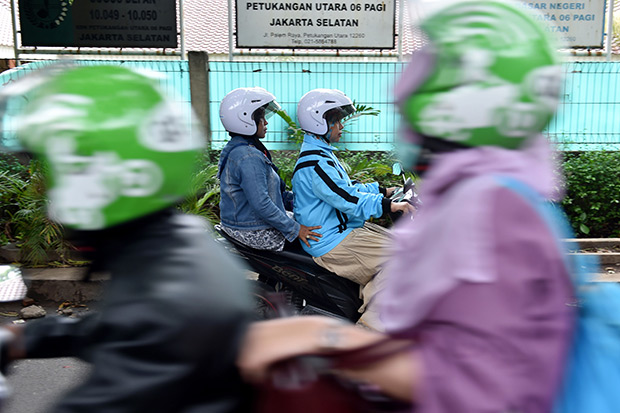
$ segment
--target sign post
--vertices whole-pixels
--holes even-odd
[[[533,1],[527,0],[522,2],[523,7],[534,12],[534,18],[546,24],[546,30],[556,35],[562,48],[603,48],[603,31],[605,19],[605,1],[599,0],[566,1],[550,0],[539,0]]]
[[[395,9],[394,0],[356,0],[332,1],[318,0],[310,1],[288,0],[254,1],[250,0],[236,0],[237,48],[287,48],[291,49],[306,48],[353,49],[393,49],[395,45]]]
[[[22,46],[70,47],[154,48],[177,48],[176,4],[174,0],[20,0],[18,6],[20,18]]]

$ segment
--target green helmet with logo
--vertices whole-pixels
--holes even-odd
[[[428,37],[428,47],[413,58],[396,87],[396,98],[405,120],[414,132],[420,135],[451,142],[464,147],[491,145],[511,149],[519,148],[529,138],[541,132],[554,114],[558,101],[561,85],[561,69],[557,60],[554,43],[541,25],[517,4],[496,0],[467,0],[448,2],[444,1],[432,2],[436,7],[420,20],[419,26]]]
[[[175,204],[191,192],[190,183],[200,151],[204,146],[204,139],[198,128],[190,128],[189,117],[159,91],[153,78],[119,66],[83,66],[69,68],[46,77],[30,96],[30,101],[19,118],[18,136],[23,146],[42,160],[46,174],[50,217],[71,229],[84,230],[101,230],[145,216]]]

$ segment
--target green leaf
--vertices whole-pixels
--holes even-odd
[[[283,109],[275,112],[276,114],[282,118],[287,125],[289,139],[295,143],[300,144],[303,142],[304,132],[288,113]],[[353,123],[361,116],[377,116],[380,114],[380,110],[374,108],[366,105],[360,105],[353,101],[353,104],[356,110],[352,115],[344,118],[342,122],[345,126]]]

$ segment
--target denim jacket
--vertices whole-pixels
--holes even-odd
[[[223,225],[239,230],[256,230],[272,228],[279,230],[288,241],[294,241],[299,233],[300,225],[295,221],[287,216],[285,212],[283,196],[290,197],[290,193],[283,193],[281,180],[271,161],[245,138],[240,136],[234,136],[223,149],[221,155],[218,175],[220,179],[220,218]]]

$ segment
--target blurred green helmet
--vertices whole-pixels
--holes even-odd
[[[416,134],[456,143],[466,147],[489,145],[512,149],[519,148],[528,138],[541,132],[554,114],[558,101],[562,82],[561,69],[557,60],[554,43],[541,25],[515,2],[511,3],[497,0],[464,0],[455,2],[445,1],[429,2],[435,8],[427,12],[418,25],[427,36],[429,44],[426,49],[414,56],[395,89],[397,101],[404,119]],[[425,1],[411,3],[413,9]]]
[[[79,230],[100,230],[130,221],[169,207],[185,197],[191,190],[191,180],[204,140],[198,128],[189,127],[189,114],[185,114],[157,89],[155,79],[125,68],[114,66],[85,66],[66,69],[46,77],[30,96],[30,101],[19,118],[18,136],[23,146],[42,160],[47,180],[50,217],[67,227]]]

